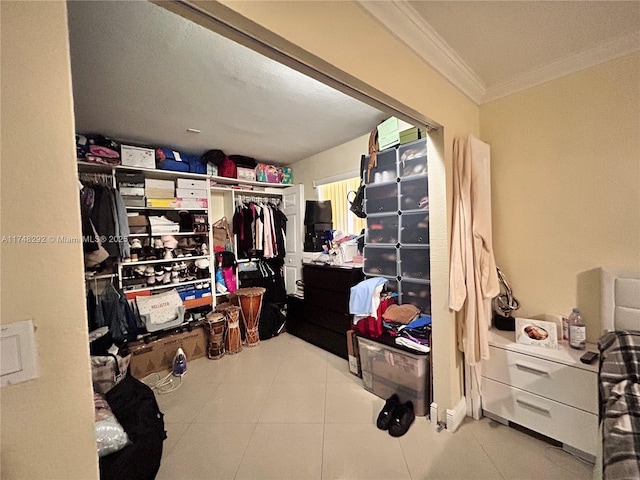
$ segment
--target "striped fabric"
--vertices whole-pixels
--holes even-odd
[[[600,414],[600,421],[602,425],[603,461],[603,479],[640,479],[640,331],[616,331],[607,334],[600,338],[598,345],[600,353],[599,394]]]

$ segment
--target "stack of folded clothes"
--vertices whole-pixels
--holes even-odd
[[[391,336],[395,337],[395,342],[398,344],[414,350],[426,353],[430,351],[431,320],[431,316],[420,316],[418,308],[410,304],[392,305],[383,313],[383,324]]]

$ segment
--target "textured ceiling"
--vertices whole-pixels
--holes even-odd
[[[636,1],[409,1],[409,5],[431,26],[488,87],[509,81],[519,75],[602,45],[640,30],[640,2]]]
[[[366,134],[387,115],[346,95],[148,2],[96,2],[70,1],[68,5],[73,91],[77,132],[100,133],[116,139],[156,146],[166,146],[198,155],[209,149],[222,149],[225,153],[247,155],[262,161],[284,164],[294,162]],[[200,134],[187,133],[187,127],[201,130]]]

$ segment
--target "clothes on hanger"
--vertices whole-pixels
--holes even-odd
[[[286,229],[287,217],[273,202],[264,202],[258,203],[251,201],[246,203],[240,202],[233,217],[233,230],[237,238],[238,252],[238,258],[247,258],[262,257],[267,259],[276,258],[283,258],[286,254]]]
[[[87,307],[89,332],[101,327],[107,326],[115,342],[135,339],[140,330],[134,313],[123,291],[116,289],[112,283],[99,294],[97,294],[90,289],[87,294]]]

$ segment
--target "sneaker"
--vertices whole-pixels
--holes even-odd
[[[398,395],[394,393],[392,396],[387,399],[384,406],[378,415],[376,424],[378,429],[384,430],[388,430],[394,410],[400,403]]]
[[[173,255],[173,250],[168,248],[165,249],[164,258],[166,260],[171,260],[174,258]]]
[[[414,407],[412,401],[407,401],[406,403],[400,404],[394,409],[388,430],[390,435],[393,437],[399,437],[405,434],[415,419]]]
[[[206,243],[203,243],[200,248],[202,256],[203,255],[209,255],[208,247]]]
[[[156,238],[154,239],[153,240],[153,248],[156,249],[163,249],[164,247],[164,245],[161,239],[160,238]]]
[[[143,247],[139,238],[135,238],[131,240],[130,244],[130,248],[133,249],[140,249]]]

